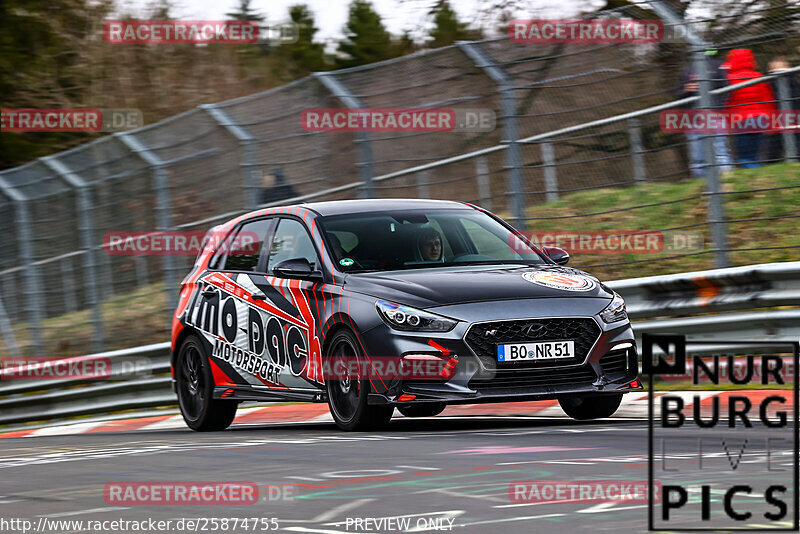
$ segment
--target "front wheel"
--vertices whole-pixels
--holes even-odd
[[[370,386],[369,380],[361,377],[358,371],[365,359],[358,347],[358,343],[353,333],[345,329],[337,331],[329,345],[326,357],[343,360],[345,363],[358,362],[359,365],[343,365],[345,376],[337,376],[335,380],[325,380],[329,406],[333,419],[340,428],[345,431],[366,430],[385,426],[391,418],[393,411],[393,406],[371,406],[367,403]],[[351,369],[356,372],[351,375]]]
[[[615,413],[621,404],[622,394],[609,394],[584,397],[567,397],[558,399],[561,407],[568,416],[576,420],[588,420],[609,417]]]
[[[216,399],[212,398],[214,383],[208,359],[200,339],[193,335],[188,337],[181,346],[176,360],[175,377],[180,411],[187,425],[192,429],[198,431],[213,431],[224,430],[231,424],[235,417],[238,405],[237,401]]]

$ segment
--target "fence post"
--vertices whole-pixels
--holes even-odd
[[[521,171],[522,161],[517,120],[515,91],[513,78],[502,68],[496,65],[480,46],[473,42],[465,41],[460,41],[456,43],[465,54],[469,58],[497,84],[500,93],[503,118],[504,137],[508,145],[506,152],[506,165],[508,172],[508,195],[510,199],[512,218],[515,227],[520,230],[525,230],[525,200],[523,192]]]
[[[77,305],[72,265],[71,262],[73,257],[69,256],[62,257],[59,262],[63,281],[63,293],[65,309],[67,313],[76,311]]]
[[[478,188],[480,203],[481,207],[490,211],[492,210],[491,191],[489,180],[488,165],[486,158],[482,156],[476,157],[476,173]]]
[[[798,160],[798,148],[796,138],[798,134],[788,128],[784,128],[781,134],[784,148],[784,157],[786,162],[793,162]],[[779,104],[781,111],[788,112],[792,109],[791,94],[789,84],[789,80],[787,76],[778,76],[777,81]]]
[[[0,297],[0,333],[1,333],[8,351],[9,355],[17,357],[21,356],[20,350],[15,337],[12,326],[3,304],[3,299]]]
[[[28,309],[29,327],[34,355],[43,355],[43,348],[41,326],[42,312],[39,301],[42,296],[39,278],[38,267],[34,261],[33,256],[32,239],[30,225],[30,217],[27,197],[9,184],[0,175],[0,189],[15,205],[15,221],[19,250],[20,264],[24,267],[25,288],[23,292],[26,298]]]
[[[644,151],[641,130],[641,121],[637,118],[633,118],[628,120],[632,162],[634,174],[634,181],[638,184],[646,183],[646,167],[644,157]]]
[[[6,311],[7,315],[12,319],[17,317],[17,301],[15,293],[16,284],[14,282],[14,269],[9,269],[0,276],[0,280],[2,283],[2,299],[7,302]]]
[[[88,185],[84,180],[71,171],[64,163],[52,156],[48,156],[39,159],[52,171],[74,189],[76,196],[76,209],[79,215],[79,230],[83,252],[84,285],[86,290],[87,302],[92,311],[93,337],[92,345],[95,352],[103,351],[104,341],[104,334],[101,301],[98,291],[98,283],[96,265],[94,235],[95,230],[91,213],[93,208]],[[109,277],[108,282],[109,289],[113,286],[113,282]]]
[[[198,107],[205,111],[221,126],[238,140],[242,159],[240,165],[242,169],[243,180],[246,192],[245,196],[246,208],[251,211],[256,209],[260,203],[258,194],[260,187],[259,178],[255,161],[254,144],[257,138],[216,104],[206,104]]]
[[[722,268],[729,266],[727,240],[722,196],[720,190],[714,135],[701,135],[705,156],[706,185],[708,200],[709,220],[715,252],[715,267]],[[692,50],[693,69],[699,78],[700,109],[710,110],[714,107],[713,98],[710,92],[712,83],[711,74],[708,58],[705,53],[709,46],[704,39],[692,31],[689,25],[679,16],[662,0],[650,0],[649,5],[665,22],[674,26],[681,26],[686,30],[685,38]]]
[[[360,132],[356,134],[356,143],[359,149],[360,156],[360,160],[357,164],[360,168],[363,185],[359,193],[360,198],[375,198],[375,193],[373,185],[373,157],[370,138],[365,132]],[[353,94],[345,85],[336,78],[334,74],[326,73],[315,73],[312,75],[337,98],[343,104],[350,109],[359,109],[365,107],[360,99]]]
[[[548,203],[557,201],[559,197],[555,163],[554,150],[551,142],[545,141],[541,143],[541,149],[543,162],[544,178],[544,182],[546,193],[546,200]]]
[[[430,179],[429,171],[425,170],[427,171],[422,171],[416,174],[417,189],[418,193],[418,198],[423,199],[430,199],[430,184],[429,177]]]
[[[719,172],[714,134],[701,134],[705,156],[705,172],[708,197],[709,217],[715,249],[715,268],[724,268],[729,266],[727,247],[726,227],[722,195],[720,193]],[[712,88],[712,74],[707,56],[705,54],[705,46],[695,47],[693,58],[695,71],[699,74],[700,100],[700,109],[709,110],[714,108],[713,97],[710,92]]]
[[[166,163],[130,132],[114,134],[133,152],[149,165],[152,171],[153,181],[153,187],[156,193],[156,212],[157,230],[164,232],[172,230],[171,211],[171,202],[168,187],[168,179],[166,169]],[[171,322],[174,308],[177,304],[177,290],[175,278],[173,256],[169,254],[163,254],[162,261],[165,300],[169,325]]]

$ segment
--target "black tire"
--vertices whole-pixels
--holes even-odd
[[[568,416],[576,420],[588,420],[609,417],[615,413],[621,404],[622,394],[608,394],[583,397],[567,397],[558,399],[561,407]]]
[[[346,431],[361,431],[375,429],[387,425],[392,416],[393,406],[372,406],[368,404],[368,394],[370,390],[370,383],[368,379],[358,376],[348,377],[343,380],[325,380],[329,407],[333,418],[339,428]],[[328,346],[326,356],[332,358],[341,357],[347,360],[353,358],[360,360],[364,357],[354,333],[346,329],[341,329],[335,333]]]
[[[189,428],[198,431],[218,431],[226,429],[234,420],[238,405],[238,401],[216,399],[212,398],[214,383],[207,355],[199,338],[191,334],[184,342],[179,349],[175,364],[176,387],[181,414]]]
[[[427,403],[423,404],[411,404],[398,407],[398,411],[403,415],[407,417],[431,417],[440,414],[446,407],[446,403]]]

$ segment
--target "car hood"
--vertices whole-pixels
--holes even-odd
[[[493,265],[489,266],[466,266],[419,269],[373,273],[353,273],[346,276],[344,284],[348,290],[403,304],[424,308],[472,302],[514,299],[581,297],[598,297],[612,299],[613,292],[592,276],[578,269],[547,265],[541,266]]]

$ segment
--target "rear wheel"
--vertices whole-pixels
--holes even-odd
[[[214,431],[223,430],[229,426],[234,419],[238,405],[237,401],[214,399],[212,397],[214,382],[207,356],[199,338],[193,335],[187,338],[180,348],[176,361],[176,385],[180,410],[185,421],[190,428],[197,431]]]
[[[342,365],[344,376],[337,376],[335,381],[326,379],[326,386],[330,411],[337,425],[345,431],[367,430],[384,426],[390,421],[393,411],[393,406],[371,406],[367,403],[370,390],[370,381],[357,373],[364,361],[364,356],[359,349],[357,340],[352,332],[343,329],[336,332],[330,343],[326,356],[335,359],[341,359],[347,364],[358,361],[359,365]],[[355,374],[349,374],[355,370]]]
[[[440,414],[446,407],[446,403],[427,403],[423,404],[411,404],[398,407],[398,411],[403,415],[407,417],[431,417]]]
[[[559,404],[567,415],[573,419],[578,420],[588,420],[609,417],[615,413],[621,404],[622,394],[610,394],[606,395],[602,395],[582,397],[567,397],[559,399]]]

